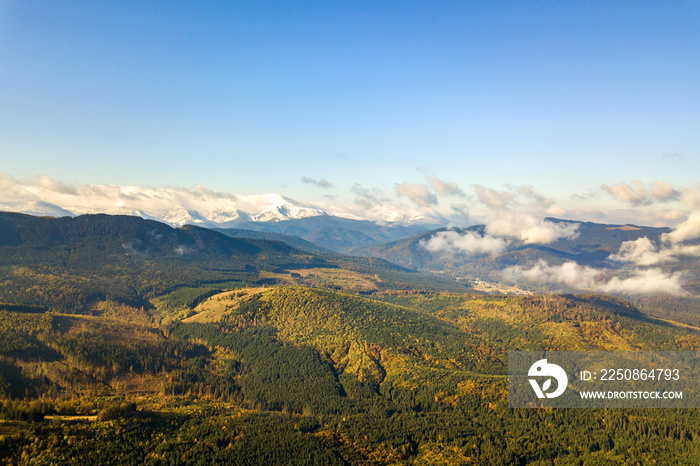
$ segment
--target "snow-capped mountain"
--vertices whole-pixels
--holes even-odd
[[[243,211],[237,209],[215,210],[202,212],[180,208],[153,213],[151,217],[174,226],[180,226],[188,224],[206,227],[212,227],[225,228],[232,227],[239,223],[251,221],[251,215]]]
[[[69,216],[75,216],[75,214],[54,204],[41,201],[11,201],[9,202],[0,202],[0,211],[14,212],[38,216],[62,217]]]
[[[285,203],[280,205],[276,205],[259,213],[259,214],[251,216],[251,220],[258,222],[272,222],[295,219],[326,215],[330,215],[326,211],[319,209],[299,206],[288,203]]]
[[[292,199],[276,194],[243,197],[239,198],[242,209],[235,205],[233,200],[229,208],[206,210],[197,210],[178,207],[162,210],[138,209],[123,205],[107,208],[63,207],[40,201],[28,201],[6,202],[0,203],[0,211],[7,211],[23,213],[34,215],[60,217],[87,214],[103,213],[113,215],[126,215],[137,216],[147,219],[157,220],[178,227],[188,224],[206,227],[230,228],[244,222],[275,222],[305,218],[316,216],[331,215],[326,211],[300,203]]]
[[[191,224],[195,225],[208,224],[209,222],[205,216],[198,212],[181,208],[177,208],[170,210],[162,211],[153,213],[153,216],[158,220],[172,225],[181,226],[185,224]]]
[[[247,213],[241,210],[235,209],[228,210],[221,210],[208,212],[205,216],[209,221],[221,226],[223,228],[251,220],[251,216]]]
[[[338,218],[397,226],[420,225],[427,226],[442,225],[450,223],[435,210],[384,204],[378,204],[367,208],[339,203],[321,206],[303,202],[275,193],[252,195],[233,194],[196,187],[191,189],[179,188],[143,188],[128,186],[100,186],[81,186],[67,193],[43,192],[34,186],[26,194],[50,196],[51,203],[37,199],[20,201],[15,199],[0,202],[0,210],[19,212],[35,215],[57,217],[90,214],[130,215],[163,222],[175,227],[189,224],[209,228],[237,228],[256,229],[255,224],[272,226],[277,223],[289,221],[305,221],[315,218],[331,221]],[[330,222],[313,222],[318,228]]]

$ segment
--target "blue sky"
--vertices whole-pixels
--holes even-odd
[[[42,174],[69,184],[205,187],[226,192],[246,194],[277,192],[308,201],[352,201],[360,187],[398,199],[397,187],[403,183],[429,185],[429,175],[454,183],[470,194],[475,184],[502,191],[528,184],[566,209],[582,209],[570,196],[586,196],[595,208],[624,209],[631,205],[604,193],[600,186],[622,183],[664,181],[681,190],[700,183],[700,2],[444,2],[440,1],[226,2],[65,2],[0,0],[0,172],[22,181]],[[329,181],[331,188],[302,182],[302,178]]]

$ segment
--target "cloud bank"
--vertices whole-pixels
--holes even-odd
[[[436,195],[429,191],[429,190],[424,184],[416,184],[405,182],[396,187],[397,195],[406,197],[419,206],[426,207],[437,205],[438,199]]]
[[[673,244],[669,246],[663,246],[660,248],[655,245],[647,237],[643,237],[636,240],[622,243],[618,252],[608,257],[608,260],[624,263],[630,263],[639,266],[649,266],[676,261],[679,257],[686,256],[700,256],[700,245],[692,245],[694,246]]]
[[[557,222],[553,222],[542,219],[538,219],[528,213],[505,212],[500,215],[488,221],[486,228],[489,233],[493,235],[514,238],[519,240],[526,244],[548,244],[561,239],[575,239],[578,235],[579,223]]]
[[[507,190],[500,191],[475,184],[474,189],[478,202],[484,205],[487,209],[483,216],[487,231],[490,235],[515,239],[527,244],[547,244],[562,239],[575,239],[578,235],[578,223],[554,222],[544,219],[548,215],[564,213],[554,205],[554,201],[540,194],[531,186],[508,186]]]
[[[461,234],[453,230],[439,232],[428,240],[423,240],[418,244],[431,252],[436,253],[448,253],[452,254],[456,253],[475,254],[486,254],[495,255],[503,252],[510,243],[509,240],[488,235],[483,236],[471,231]]]
[[[452,183],[442,180],[438,179],[434,174],[428,178],[430,182],[437,194],[443,196],[465,196],[465,194],[462,190],[456,183]]]
[[[647,186],[639,180],[634,180],[631,185],[624,183],[620,183],[613,185],[602,185],[601,188],[615,198],[621,201],[629,204],[635,206],[652,204],[654,202],[667,202],[679,199],[681,193],[665,181],[655,181]]]
[[[683,190],[682,201],[693,210],[687,216],[685,220],[681,223],[670,233],[663,235],[662,240],[673,243],[679,243],[700,238],[700,184],[693,187]]]
[[[173,219],[179,215],[183,218],[199,213],[205,213],[207,217],[223,216],[229,218],[240,213],[259,213],[276,206],[292,204],[303,210],[318,211],[317,206],[298,202],[278,194],[248,195],[231,194],[198,186],[192,188],[174,187],[154,187],[103,185],[67,185],[45,176],[38,176],[28,181],[19,181],[5,174],[0,179],[0,199],[5,205],[24,203],[49,203],[76,214],[99,213],[138,215],[146,217],[161,217],[167,213]]]
[[[514,266],[503,270],[502,274],[505,279],[516,281],[523,279],[532,282],[551,284],[564,284],[575,289],[609,293],[646,294],[667,293],[677,295],[686,295],[680,283],[681,273],[668,274],[657,268],[637,270],[633,270],[628,277],[622,278],[615,276],[610,277],[606,271],[580,265],[572,261],[556,266],[551,266],[540,260],[537,264],[529,268]]]
[[[482,216],[485,227],[486,234],[480,235],[473,232],[459,233],[453,230],[433,236],[430,240],[422,242],[422,246],[431,252],[437,252],[475,254],[499,254],[515,241],[524,244],[548,244],[558,240],[569,240],[578,237],[579,224],[574,222],[556,222],[544,219],[546,215],[557,211],[553,201],[543,196],[530,186],[508,186],[507,190],[500,191],[479,185],[472,186],[476,195],[476,201],[487,208]],[[470,214],[466,208],[459,211],[466,217]]]

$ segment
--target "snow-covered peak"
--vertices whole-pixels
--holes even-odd
[[[279,221],[304,218],[316,216],[329,215],[326,211],[319,209],[291,204],[292,203],[285,203],[276,205],[257,214],[251,216],[251,220],[260,222]]]
[[[61,217],[70,216],[74,216],[73,213],[54,204],[41,201],[11,201],[9,202],[0,202],[0,211],[12,212],[38,216]]]
[[[15,180],[11,199],[0,199],[0,209],[46,216],[59,216],[105,213],[115,215],[129,215],[161,221],[176,227],[191,224],[206,227],[233,227],[246,222],[276,222],[320,216],[335,216],[352,219],[373,221],[383,223],[446,223],[432,215],[434,211],[386,204],[365,208],[355,205],[331,205],[300,202],[278,193],[243,195],[211,190],[200,186],[192,188],[167,187],[163,188],[107,185],[86,185],[69,188],[54,189],[56,184],[23,185]]]
[[[250,215],[247,213],[237,209],[230,209],[226,210],[221,210],[208,212],[204,214],[207,219],[211,222],[222,225],[230,224],[235,223],[239,223],[245,221],[250,221],[251,219]]]
[[[208,222],[208,219],[199,212],[189,210],[182,208],[159,212],[151,214],[159,220],[172,225],[179,226],[187,224],[200,225]]]
[[[424,224],[431,225],[448,223],[446,219],[439,213],[431,209],[402,208],[403,207],[386,204],[374,205],[370,210],[363,210],[360,215],[355,215],[351,212],[335,209],[331,210],[331,215],[359,220],[367,220],[382,223],[407,224]]]

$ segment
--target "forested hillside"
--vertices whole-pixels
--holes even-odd
[[[289,280],[289,270],[306,269],[351,269],[367,274],[389,274],[384,287],[393,288],[395,283],[411,283],[436,281],[426,277],[415,277],[406,270],[378,259],[353,258],[304,252],[278,241],[244,238],[234,238],[207,229],[191,226],[175,229],[162,223],[129,216],[88,215],[76,217],[50,218],[0,212],[0,302],[41,305],[69,312],[90,312],[104,306],[104,301],[117,302],[133,307],[152,308],[152,299],[184,287],[232,287]],[[437,279],[438,286],[457,286]]]
[[[651,317],[626,300],[596,294],[505,296],[471,292],[453,281],[420,274],[370,258],[358,259],[303,253],[278,242],[235,239],[197,228],[176,229],[140,219],[101,216],[70,219],[40,219],[2,214],[0,336],[0,458],[7,464],[556,464],[698,464],[700,420],[695,410],[509,409],[506,388],[508,350],[700,350],[700,329]]]

